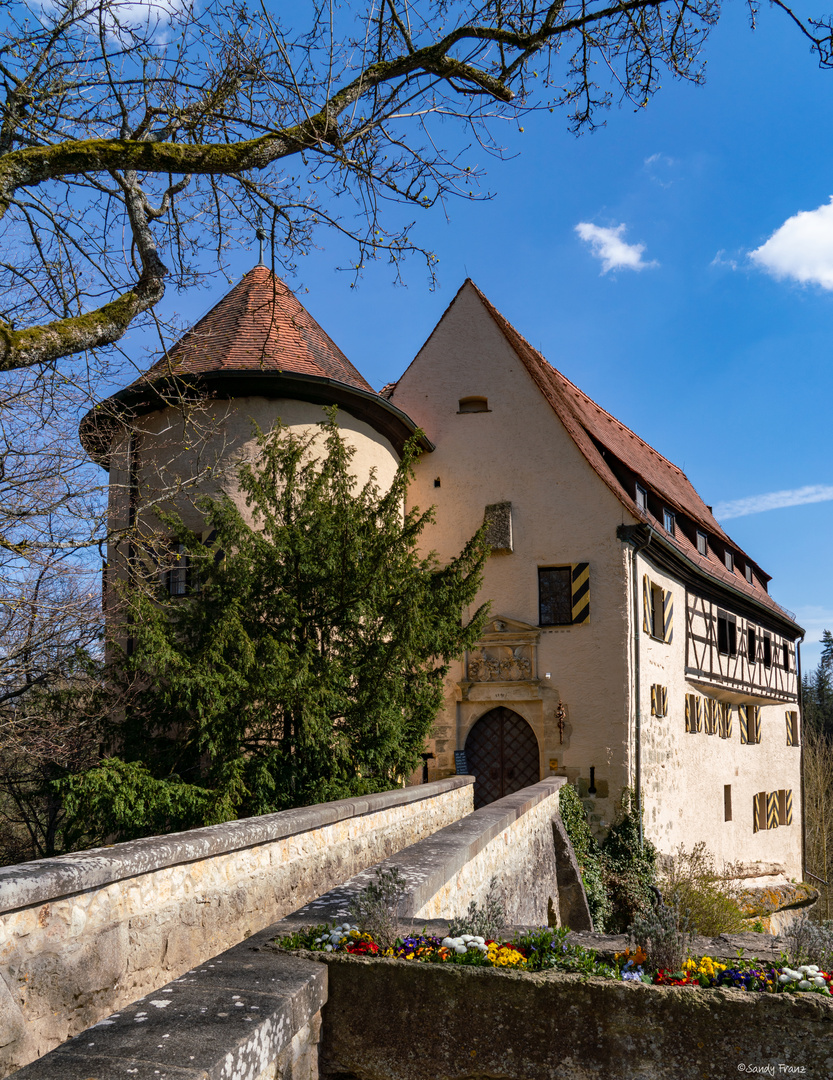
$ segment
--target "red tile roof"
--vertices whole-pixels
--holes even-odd
[[[370,393],[374,390],[284,283],[265,266],[259,265],[248,272],[237,285],[171,347],[166,354],[141,377],[143,383],[168,376],[246,371],[283,372],[324,377]]]
[[[764,586],[770,578],[725,532],[682,471],[590,398],[550,364],[501,314],[471,280],[467,279],[500,330],[590,465],[633,516],[656,529],[692,563],[710,576],[744,594],[759,604],[794,622],[794,617],[769,596]],[[636,504],[634,492],[625,487],[608,461],[607,456],[616,459],[641,480],[642,484],[669,510],[688,519],[709,536],[742,557],[741,565],[735,558],[735,570],[729,571],[724,565],[721,552],[703,556],[698,552],[696,544],[679,527],[673,536],[667,533],[662,522]],[[753,566],[753,584],[746,581],[745,563]]]

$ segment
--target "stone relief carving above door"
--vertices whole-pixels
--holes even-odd
[[[468,654],[466,660],[466,677],[470,683],[503,682],[527,682],[537,680],[537,644],[539,636],[539,628],[515,620],[497,617],[488,622],[480,640]]]

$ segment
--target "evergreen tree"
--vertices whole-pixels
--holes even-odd
[[[821,638],[822,652],[818,667],[804,676],[802,680],[803,714],[805,728],[828,739],[833,741],[833,634],[828,630],[824,630]]]
[[[152,590],[131,585],[122,596],[133,639],[130,655],[121,652],[111,674],[114,691],[127,704],[111,735],[120,753],[61,785],[70,812],[98,825],[99,834],[128,837],[283,809],[393,787],[414,771],[442,699],[447,664],[475,642],[486,617],[483,605],[466,621],[463,614],[476,599],[486,555],[481,530],[447,566],[417,554],[417,543],[433,512],[402,511],[416,445],[408,445],[389,491],[382,493],[373,477],[361,488],[349,470],[353,450],[343,441],[332,412],[322,432],[304,438],[280,429],[258,437],[259,460],[238,470],[248,514],[242,513],[229,497],[203,498],[198,505],[215,542],[208,548],[172,513],[163,520],[188,559],[189,583],[185,597],[170,597],[160,583]],[[322,435],[325,453],[316,458]]]

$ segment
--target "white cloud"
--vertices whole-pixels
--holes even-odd
[[[776,278],[791,278],[802,283],[815,283],[828,290],[833,290],[833,196],[831,201],[812,211],[802,211],[787,219],[769,238],[763,245],[750,253],[751,260],[761,268]]]
[[[772,492],[717,504],[714,508],[714,516],[720,521],[771,510],[833,500],[833,485],[813,485],[795,489]]]
[[[733,270],[737,270],[738,264],[735,259],[727,256],[725,249],[720,249],[716,254],[710,264],[711,267],[728,267]]]
[[[639,270],[656,266],[656,262],[646,262],[641,258],[645,248],[645,244],[629,244],[621,238],[626,229],[626,224],[621,224],[617,227],[605,228],[584,221],[575,226],[575,230],[579,237],[590,245],[592,254],[602,261],[602,273],[606,273],[610,270],[619,268]]]

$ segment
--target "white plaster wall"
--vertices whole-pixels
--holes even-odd
[[[783,865],[783,876],[801,880],[801,830],[800,747],[786,747],[785,710],[798,708],[795,703],[763,704],[763,698],[744,694],[741,702],[761,705],[761,744],[741,744],[737,694],[717,689],[710,696],[734,703],[732,738],[726,739],[705,733],[705,716],[700,733],[685,732],[685,694],[704,695],[703,687],[685,678],[685,628],[686,590],[683,584],[657,568],[642,554],[637,555],[638,631],[642,741],[642,780],[646,834],[663,853],[673,853],[682,843],[689,851],[697,841],[705,841],[720,867],[724,861]],[[674,636],[671,644],[652,638],[642,630],[642,574],[674,594]],[[753,794],[784,788],[793,790],[793,824],[771,830],[753,831]],[[664,717],[651,716],[651,685],[655,683],[668,687],[668,714]],[[724,821],[724,788],[728,783],[732,789],[732,821]]]
[[[200,483],[199,490],[211,492],[223,488],[243,510],[244,504],[235,473],[239,462],[255,460],[258,452],[254,427],[266,433],[279,421],[294,434],[303,437],[318,433],[318,426],[325,418],[324,410],[314,403],[291,399],[271,399],[253,396],[206,402],[186,423],[177,410],[169,408],[143,416],[138,425],[141,436],[141,472],[142,502],[147,504],[199,476],[210,468],[211,476]],[[355,450],[350,467],[360,486],[374,473],[381,489],[386,490],[392,481],[399,459],[391,443],[370,425],[357,419],[343,408],[337,412],[338,424],[347,444]],[[319,436],[312,457],[325,454],[323,434]],[[181,506],[187,506],[189,493],[183,489],[174,500]]]
[[[461,665],[454,668],[448,681],[446,707],[435,724],[434,764],[440,776],[453,769],[453,753],[480,715],[499,704],[512,708],[531,723],[539,740],[542,777],[551,772],[588,779],[590,765],[595,766],[597,787],[610,793],[599,802],[599,817],[608,817],[628,774],[627,683],[628,678],[627,591],[623,547],[616,537],[616,526],[624,520],[622,506],[583,458],[471,287],[465,287],[397,386],[392,401],[422,427],[438,448],[420,459],[408,501],[424,508],[435,504],[437,523],[426,532],[423,545],[446,560],[458,552],[483,521],[485,505],[503,501],[512,502],[514,552],[489,557],[481,598],[492,600],[492,614],[538,625],[538,567],[590,562],[590,621],[586,625],[542,629],[538,647],[539,684],[472,688],[476,706],[460,700]],[[490,412],[458,414],[458,399],[469,396],[487,396]],[[554,712],[559,699],[566,705],[567,728],[561,745]]]

